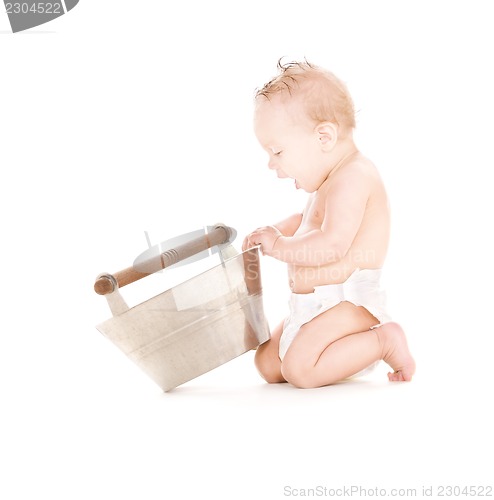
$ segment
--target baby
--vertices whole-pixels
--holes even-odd
[[[243,250],[259,244],[263,253],[287,263],[290,290],[290,315],[274,329],[270,340],[258,347],[255,357],[256,366],[264,379],[269,383],[288,382],[297,387],[310,388],[328,385],[361,373],[383,359],[394,371],[387,376],[392,381],[410,381],[415,371],[415,363],[410,353],[403,330],[386,316],[384,293],[378,284],[387,249],[390,229],[390,213],[385,189],[376,167],[358,151],[353,139],[355,120],[352,100],[344,84],[331,73],[306,62],[284,64],[278,63],[280,74],[256,92],[254,125],[257,138],[269,157],[268,167],[276,172],[278,177],[294,179],[295,187],[310,194],[305,209],[272,226],[258,228],[246,237],[243,243]]]

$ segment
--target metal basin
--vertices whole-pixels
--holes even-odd
[[[263,309],[259,251],[257,247],[248,250],[136,306],[120,312],[110,319],[98,325],[97,329],[119,348],[166,392],[217,367],[258,346],[270,338],[269,328]],[[107,296],[109,303],[119,298],[118,288]]]

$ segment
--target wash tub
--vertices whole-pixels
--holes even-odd
[[[106,297],[113,317],[95,327],[164,390],[168,391],[228,362],[267,341],[270,337],[269,329],[263,308],[259,248],[255,247],[238,254],[230,244],[235,230],[223,225],[217,225],[205,234],[153,256],[146,261],[114,274],[103,273],[97,277],[94,288],[97,293]],[[167,268],[214,247],[219,248],[220,263],[201,273],[133,307],[128,307],[120,292],[120,288],[160,270]]]

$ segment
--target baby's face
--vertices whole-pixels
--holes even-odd
[[[275,97],[269,101],[264,99],[257,101],[254,120],[254,127],[256,136],[264,150],[268,153],[269,157],[268,167],[276,171],[279,178],[293,178],[296,186],[310,193],[316,191],[325,179],[322,169],[322,154],[317,132],[314,126],[307,117],[301,105]]]

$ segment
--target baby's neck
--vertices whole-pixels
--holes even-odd
[[[337,170],[348,162],[348,160],[355,156],[359,152],[353,140],[354,139],[350,137],[346,139],[338,142],[338,143],[332,151],[331,159],[329,163],[328,177],[332,175]]]

